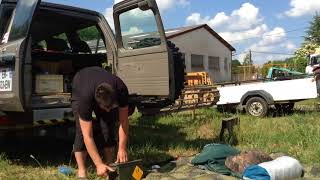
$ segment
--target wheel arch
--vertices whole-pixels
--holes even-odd
[[[270,105],[274,104],[274,100],[271,94],[263,90],[258,90],[254,91],[250,91],[243,95],[240,102],[241,105],[246,105],[247,102],[250,98],[255,97],[261,97],[263,99]]]

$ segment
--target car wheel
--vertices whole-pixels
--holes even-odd
[[[129,105],[128,110],[128,116],[132,116],[134,114],[136,107],[135,105]]]
[[[249,99],[246,104],[246,112],[250,115],[254,116],[255,117],[265,117],[267,115],[268,111],[268,105],[266,101],[262,98],[258,97],[253,97]]]

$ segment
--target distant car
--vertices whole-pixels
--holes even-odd
[[[319,67],[320,67],[320,54],[313,54],[309,56],[308,65],[306,67],[306,74],[313,74],[313,72],[314,68]]]

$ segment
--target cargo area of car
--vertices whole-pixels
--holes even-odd
[[[72,80],[76,72],[85,67],[94,66],[102,66],[103,62],[107,64],[107,58],[106,49],[103,36],[97,24],[97,21],[74,15],[65,11],[58,11],[54,9],[41,8],[35,15],[33,23],[31,27],[32,47],[31,53],[32,75],[32,93],[31,106],[33,109],[38,108],[43,108],[66,107],[70,106],[70,102],[72,87]]]

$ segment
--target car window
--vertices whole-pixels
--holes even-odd
[[[5,38],[5,34],[10,22],[11,17],[13,13],[13,8],[7,7],[9,6],[2,6],[4,5],[0,6],[0,37],[1,39],[0,44],[4,43],[8,41],[8,36],[7,38],[8,34]]]
[[[14,17],[12,21],[12,25],[13,26],[9,27],[10,34],[8,39],[9,41],[13,41],[18,39],[23,38],[27,35],[32,19],[33,13],[37,5],[38,1],[36,0],[30,0],[24,1],[21,0],[17,2],[17,5],[14,13]]]
[[[68,40],[67,35],[64,33],[63,33],[49,37],[45,39],[45,44],[43,43],[39,45],[47,45],[43,48],[49,51],[67,52],[70,52],[71,48],[70,49],[70,44]],[[40,42],[39,41],[38,46],[39,44]]]
[[[138,8],[122,13],[119,17],[120,19],[120,23],[122,38],[122,43],[124,48],[127,49],[137,49],[150,47],[160,45],[161,43],[160,35],[158,29],[157,23],[152,10],[149,10],[143,11]]]
[[[90,49],[92,54],[101,53],[106,53],[106,47],[101,34],[97,27],[98,26],[91,26],[77,31],[77,33],[79,37],[83,44],[85,44],[84,43],[88,45]]]

